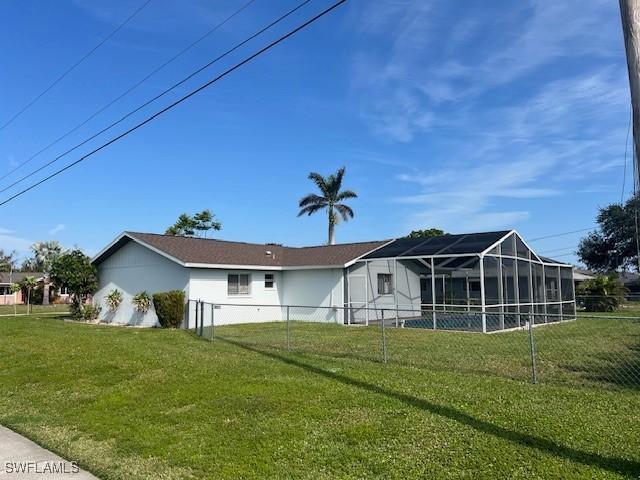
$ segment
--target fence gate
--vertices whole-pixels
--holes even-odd
[[[349,324],[367,324],[367,287],[366,276],[363,274],[355,274],[347,276],[348,284],[348,302],[349,308],[347,318]]]

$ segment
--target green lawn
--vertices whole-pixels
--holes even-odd
[[[13,315],[14,313],[23,314],[27,314],[29,309],[33,314],[44,313],[68,312],[70,306],[66,304],[56,304],[54,305],[32,305],[28,307],[27,305],[0,305],[0,315]]]
[[[69,323],[50,317],[0,318],[0,422],[85,467],[102,478],[552,478],[637,478],[640,474],[640,393],[637,385],[616,379],[639,356],[640,326],[636,321],[582,320],[534,329],[538,349],[541,384],[529,384],[528,337],[526,331],[489,335],[404,329],[387,329],[389,364],[380,363],[380,331],[375,327],[293,324],[290,331],[292,352],[286,352],[286,330],[283,323],[217,328],[213,344],[183,330],[135,329]]]

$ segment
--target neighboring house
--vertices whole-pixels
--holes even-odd
[[[12,283],[21,283],[27,276],[33,276],[37,281],[41,281],[43,276],[42,272],[4,272],[0,274],[0,305],[6,305],[23,304],[27,301],[23,296],[22,291],[14,292],[12,294],[10,287]]]
[[[637,273],[624,271],[618,274],[620,280],[623,284],[627,292],[626,296],[628,300],[638,300],[640,295],[640,275]]]
[[[579,268],[574,268],[574,282],[576,288],[585,281],[590,280],[596,277],[598,275],[592,271]]]
[[[112,322],[152,326],[157,324],[157,317],[153,309],[142,317],[132,307],[131,298],[143,289],[150,294],[163,291],[183,290],[187,298],[216,303],[256,305],[251,321],[279,320],[271,309],[261,309],[258,305],[303,305],[332,307],[345,305],[345,269],[361,257],[390,242],[380,241],[299,248],[270,244],[259,244],[143,233],[125,232],[94,257],[93,262],[97,267],[99,276],[99,288],[93,299],[103,307],[100,319]],[[123,300],[116,312],[109,312],[104,303],[105,296],[115,288],[123,292]]]
[[[434,328],[463,321],[483,331],[521,327],[530,313],[546,323],[572,317],[576,313],[572,266],[534,254],[515,230],[412,239],[403,239],[307,247],[287,247],[275,244],[258,244],[130,232],[124,232],[92,259],[98,270],[99,288],[93,299],[103,307],[100,319],[111,322],[152,326],[158,323],[153,309],[144,315],[137,314],[131,303],[132,296],[143,290],[149,294],[171,290],[183,290],[187,298],[225,306],[207,315],[215,315],[216,324],[241,323],[281,320],[286,317],[287,305],[294,305],[296,320],[305,320],[368,324],[380,320],[384,310],[397,321],[432,319]],[[123,292],[123,301],[114,313],[107,310],[104,299],[114,288]],[[188,327],[194,327],[193,304],[187,316]]]

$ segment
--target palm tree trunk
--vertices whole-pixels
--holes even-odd
[[[50,286],[48,281],[45,277],[45,279],[43,283],[43,300],[42,304],[45,305],[49,305],[49,298]]]
[[[328,223],[329,221],[328,230],[328,244],[330,245],[334,245],[335,243],[335,224],[333,208],[332,206],[329,206],[328,211],[329,211],[328,216]]]

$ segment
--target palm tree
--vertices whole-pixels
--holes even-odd
[[[33,290],[37,285],[37,280],[32,276],[28,276],[24,278],[22,283],[23,287],[27,290],[27,313],[31,313],[30,299],[31,301],[31,294]]]
[[[299,203],[300,210],[297,216],[301,216],[305,214],[310,215],[322,209],[327,209],[328,215],[328,244],[332,245],[335,244],[335,226],[341,217],[345,222],[354,217],[354,212],[350,207],[341,202],[347,199],[357,198],[357,194],[350,190],[341,190],[342,182],[345,172],[345,167],[342,167],[334,174],[324,177],[318,173],[313,172],[309,174],[308,178],[316,184],[322,195],[310,194],[302,198]]]
[[[45,241],[34,243],[31,248],[33,253],[33,258],[29,260],[29,266],[34,272],[39,270],[43,272],[43,305],[49,305],[50,276],[50,272],[53,262],[62,255],[63,249],[59,242],[55,241]]]

